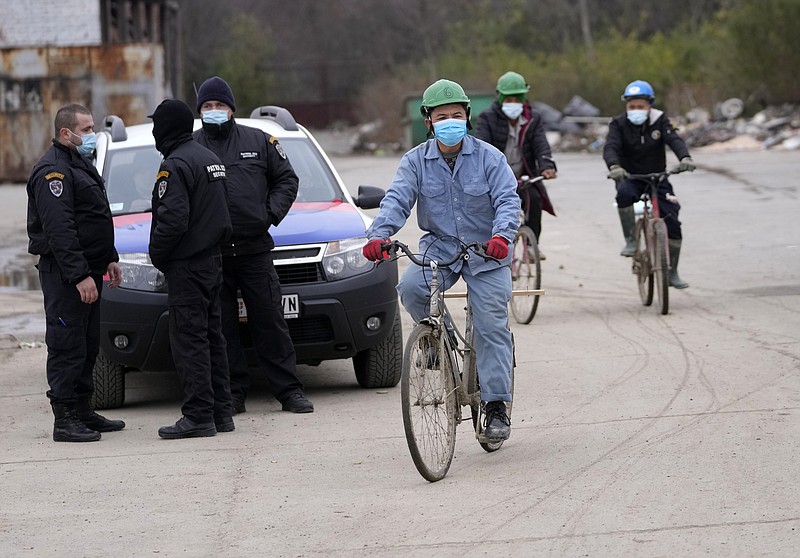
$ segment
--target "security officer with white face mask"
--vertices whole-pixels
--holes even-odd
[[[199,87],[196,107],[202,118],[202,128],[194,133],[195,140],[219,156],[227,170],[227,200],[233,228],[232,237],[222,245],[224,284],[222,294],[223,331],[226,338],[234,408],[237,413],[246,412],[245,403],[250,383],[248,363],[241,343],[238,297],[240,292],[247,312],[247,324],[256,354],[264,371],[271,391],[281,404],[282,410],[297,413],[313,413],[314,406],[306,397],[303,384],[296,375],[296,352],[283,313],[281,289],[272,254],[274,244],[269,228],[278,225],[288,213],[297,195],[299,180],[277,138],[257,129],[238,124],[233,116],[236,108],[233,92],[225,80],[214,75]]]

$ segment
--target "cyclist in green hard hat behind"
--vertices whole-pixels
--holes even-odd
[[[508,306],[512,292],[509,251],[509,244],[514,238],[519,225],[520,200],[516,193],[516,179],[502,152],[494,147],[467,134],[470,112],[470,101],[460,84],[442,78],[429,86],[423,94],[421,110],[432,138],[412,149],[404,155],[391,185],[367,234],[369,240],[362,250],[368,260],[378,261],[383,257],[382,245],[405,224],[412,210],[416,205],[418,225],[425,232],[419,242],[419,250],[428,260],[447,261],[454,257],[461,243],[481,242],[488,245],[487,254],[497,260],[487,260],[477,257],[459,261],[444,272],[443,288],[448,290],[461,276],[467,284],[473,309],[478,371],[486,419],[484,434],[492,441],[506,440],[510,434],[510,421],[505,403],[511,401],[512,339],[508,324]],[[397,287],[402,304],[417,323],[428,314],[430,269],[409,265]]]
[[[510,166],[518,179],[525,175],[531,177],[542,176],[546,179],[556,178],[557,170],[545,132],[542,115],[531,106],[527,98],[530,87],[523,76],[517,72],[509,71],[498,78],[496,89],[497,98],[490,107],[480,113],[476,128],[475,137],[487,142],[504,152]],[[555,212],[543,182],[538,182],[522,194],[526,197],[527,212],[525,216],[526,224],[531,227],[538,241],[542,230],[541,219],[543,210],[555,216]],[[540,259],[546,258],[540,251]]]

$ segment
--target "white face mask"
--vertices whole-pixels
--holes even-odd
[[[630,122],[635,125],[641,125],[647,120],[648,114],[648,110],[627,110],[627,117]]]
[[[504,114],[511,120],[515,120],[522,114],[523,110],[523,103],[518,103],[511,102],[507,103],[503,103],[501,108]]]

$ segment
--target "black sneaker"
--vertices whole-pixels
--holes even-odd
[[[484,420],[484,435],[493,442],[497,442],[507,440],[510,435],[510,419],[507,414],[506,409],[506,404],[502,401],[493,401],[485,403],[484,411],[485,415]]]
[[[292,393],[286,400],[282,402],[282,410],[297,413],[310,413],[314,411],[313,404],[301,393]]]
[[[197,423],[184,416],[173,425],[159,428],[158,433],[161,438],[170,439],[175,439],[197,437],[206,437],[215,436],[217,431],[214,422],[204,423]]]
[[[235,430],[235,425],[234,421],[232,417],[215,417],[214,422],[217,433],[231,432]]]
[[[246,409],[244,400],[234,400],[232,403],[233,407],[234,415],[244,413],[246,412]]]

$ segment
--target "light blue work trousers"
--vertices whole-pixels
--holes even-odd
[[[473,275],[465,264],[458,274],[445,268],[440,269],[440,280],[446,291],[462,277],[466,283],[473,312],[473,322],[478,372],[482,401],[511,401],[512,337],[508,325],[508,306],[512,293],[511,271],[507,265]],[[401,303],[416,323],[428,316],[429,309],[431,269],[412,264],[408,266],[397,286]]]

